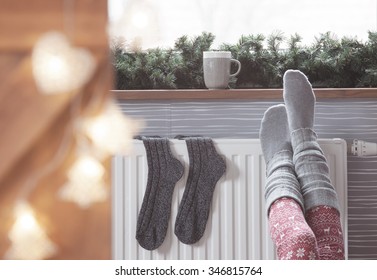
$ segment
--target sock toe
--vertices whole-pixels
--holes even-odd
[[[271,107],[266,111],[262,120],[260,132],[260,138],[262,149],[266,163],[277,153],[284,150],[292,151],[290,140],[290,133],[288,125],[286,107],[282,104]]]
[[[284,73],[283,80],[300,79],[306,79],[307,81],[307,77],[299,70],[295,70],[292,69],[288,70]]]

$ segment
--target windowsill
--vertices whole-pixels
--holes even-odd
[[[180,89],[178,90],[112,90],[111,93],[113,97],[119,100],[186,100],[209,99],[232,99],[257,100],[280,99],[282,98],[282,89],[240,89],[218,90],[196,89]],[[377,88],[318,88],[314,89],[317,99],[343,99],[366,98],[377,98]]]

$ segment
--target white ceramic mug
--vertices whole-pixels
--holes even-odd
[[[241,63],[237,60],[231,58],[231,51],[203,51],[203,66],[204,80],[205,84],[208,89],[224,89],[228,88],[229,80],[232,76],[233,77],[240,73],[241,67]],[[230,74],[231,62],[237,63],[238,67],[237,72]]]

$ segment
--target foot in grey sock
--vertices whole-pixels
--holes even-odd
[[[284,150],[290,151],[292,152],[290,137],[290,133],[288,125],[286,109],[283,103],[275,106],[270,107],[265,113],[261,123],[260,136],[259,134],[263,153],[266,163],[268,163],[275,154]]]
[[[265,113],[261,123],[260,136],[261,145],[267,168],[267,177],[265,191],[266,209],[268,214],[270,207],[275,200],[284,197],[289,197],[295,199],[301,206],[304,210],[303,199],[300,191],[300,187],[295,174],[292,158],[292,149],[290,141],[290,133],[288,125],[286,109],[284,105],[277,105],[269,108]]]
[[[138,216],[136,238],[141,246],[148,250],[153,250],[159,247],[164,241],[166,234],[170,217],[172,196],[174,190],[175,184],[179,181],[183,174],[184,169],[182,164],[172,154],[170,150],[169,141],[167,138],[154,138],[142,137],[147,156],[148,166],[148,176],[147,187],[144,196],[142,205]]]
[[[293,160],[298,180],[301,186],[301,191],[304,199],[305,211],[317,206],[324,205],[339,209],[337,196],[329,177],[329,170],[325,156],[317,141],[317,136],[313,129],[314,117],[315,97],[310,83],[305,75],[299,71],[295,70],[288,70],[284,75],[283,82],[284,89],[283,94],[285,104],[287,109],[288,121],[291,133],[291,139],[293,151]]]
[[[200,240],[204,233],[208,218],[213,195],[216,184],[226,171],[226,166],[224,160],[217,152],[211,139],[210,138],[194,137],[194,138],[185,138],[189,156],[190,167],[186,187],[179,206],[175,224],[175,233],[179,240],[186,244],[193,244]]]
[[[306,76],[301,72],[297,70],[289,70],[285,72],[283,79],[283,95],[285,103],[287,110],[289,126],[291,131],[301,128],[313,128],[314,116],[315,96],[313,92],[312,87]]]

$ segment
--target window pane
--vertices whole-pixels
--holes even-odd
[[[376,0],[226,0],[109,0],[110,33],[112,37],[122,37],[129,43],[133,43],[144,48],[173,46],[175,40],[182,35],[197,36],[203,31],[211,32],[216,36],[215,47],[222,43],[236,43],[242,34],[246,35],[260,33],[268,35],[276,31],[282,31],[287,36],[297,33],[303,37],[303,43],[310,43],[321,33],[330,31],[340,36],[352,36],[363,40],[367,38],[367,30],[376,31],[377,13]]]

